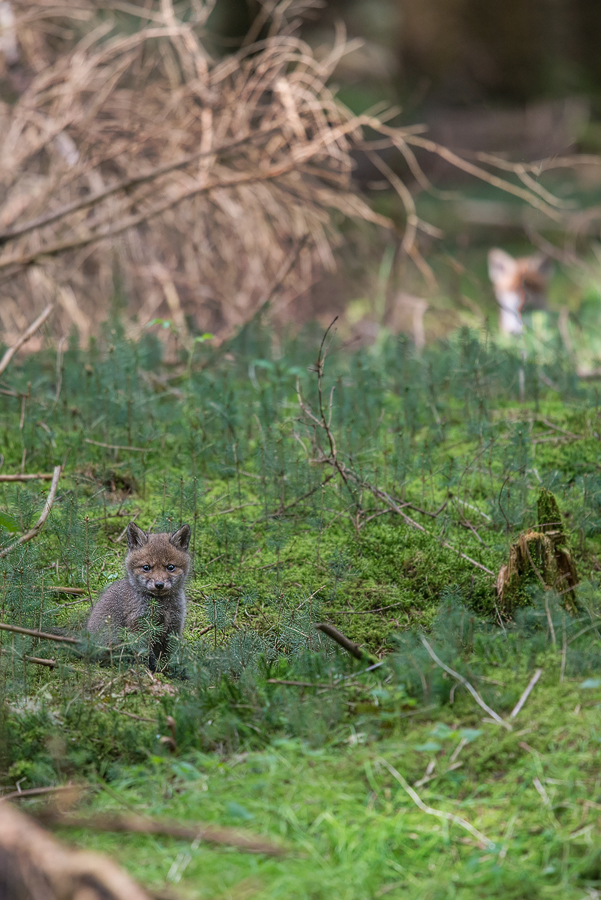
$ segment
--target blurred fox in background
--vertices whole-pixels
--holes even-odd
[[[500,309],[500,328],[503,333],[519,335],[523,332],[522,311],[547,308],[546,293],[552,267],[551,260],[539,253],[525,257],[515,258],[499,248],[492,248],[488,254],[488,266],[489,274]]]

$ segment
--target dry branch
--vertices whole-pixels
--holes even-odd
[[[511,726],[506,722],[493,710],[489,707],[478,693],[468,681],[461,675],[449,667],[440,660],[425,637],[426,636],[420,635],[422,643],[433,661],[465,687],[474,698],[480,707],[488,713],[495,722],[511,731]]]
[[[509,718],[514,719],[521,710],[530,694],[540,677],[543,670],[539,668],[535,672],[529,682],[518,702],[510,714]]]
[[[495,843],[489,839],[483,834],[476,829],[466,820],[459,816],[427,806],[421,799],[415,790],[411,787],[403,776],[383,757],[379,757],[379,761],[385,766],[390,773],[401,786],[421,811],[429,815],[457,824],[469,832],[476,840],[487,848],[491,849],[495,847]]]
[[[77,644],[77,639],[72,637],[54,634],[31,629],[0,622],[0,630],[37,637],[41,639],[72,644]]]
[[[52,659],[42,658],[30,656],[27,655],[22,657],[26,662],[50,668],[55,668],[57,664],[56,660]],[[10,655],[11,651],[3,647],[2,653],[6,655]]]
[[[14,343],[11,347],[8,348],[0,361],[0,375],[5,371],[16,352],[30,339],[46,320],[49,316],[54,308],[50,303],[43,311],[25,331]]]
[[[373,658],[366,651],[362,650],[360,646],[349,639],[333,626],[325,623],[314,626],[319,630],[331,638],[356,659],[373,661]]]
[[[40,817],[44,824],[97,830],[101,831],[169,836],[189,841],[199,840],[218,845],[230,846],[242,851],[280,857],[287,852],[284,848],[255,835],[247,834],[228,828],[221,828],[207,823],[195,823],[183,824],[177,821],[151,819],[133,814],[123,815],[101,814],[88,817],[64,815],[52,809],[43,813]]]
[[[196,4],[185,22],[177,17],[183,6],[151,0],[141,6],[121,0],[78,0],[77,5],[52,6],[52,29],[48,29],[49,4],[41,0],[12,0],[17,22],[18,70],[29,74],[14,103],[0,105],[0,270],[7,272],[5,329],[11,335],[22,331],[21,314],[51,300],[57,302],[56,331],[65,335],[74,324],[84,338],[104,317],[118,271],[131,306],[143,325],[162,311],[185,326],[186,315],[220,337],[231,334],[258,311],[292,249],[307,235],[307,243],[282,279],[278,314],[334,263],[333,249],[340,240],[333,213],[391,227],[391,221],[375,213],[352,185],[353,151],[367,152],[391,182],[403,202],[407,219],[402,248],[430,278],[415,242],[418,232],[437,232],[417,217],[413,198],[393,167],[374,154],[386,147],[396,149],[422,187],[430,188],[412,148],[438,154],[452,165],[515,196],[553,218],[563,215],[559,201],[538,185],[528,164],[504,168],[521,179],[521,186],[416,134],[422,127],[389,127],[391,114],[355,116],[339,102],[327,83],[341,57],[353,48],[339,31],[329,55],[318,60],[296,33],[300,18],[318,0],[274,0],[264,7],[238,53],[213,60],[205,46],[207,4]],[[111,7],[135,18],[119,31],[105,15]],[[495,171],[501,167],[497,159],[482,161]],[[257,41],[263,20],[269,36]],[[365,129],[373,130],[375,140],[366,140]]]
[[[51,510],[55,497],[62,468],[60,465],[55,467],[49,492],[42,512],[35,526],[29,531],[20,537],[8,547],[0,551],[0,559],[3,558],[16,547],[29,541],[36,537],[42,529]]]
[[[34,821],[6,802],[0,805],[0,856],[2,860],[1,878],[6,897],[33,900],[89,900],[150,900],[149,895],[107,857],[91,852],[70,849],[50,835]]]
[[[36,480],[52,480],[54,473],[38,473],[34,474],[8,474],[0,475],[0,482],[24,482]]]

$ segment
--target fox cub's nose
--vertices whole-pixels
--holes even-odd
[[[155,587],[157,590],[161,590],[164,586],[164,582],[160,582],[159,581],[155,582]]]

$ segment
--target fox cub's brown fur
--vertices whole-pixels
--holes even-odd
[[[103,593],[93,608],[86,627],[90,633],[108,632],[110,636],[121,628],[137,630],[152,608],[152,620],[158,630],[150,649],[150,667],[155,668],[158,657],[167,655],[169,635],[181,635],[184,627],[186,612],[185,582],[190,566],[190,556],[188,550],[190,538],[190,527],[186,524],[173,533],[147,534],[131,521],[127,528],[128,553],[125,562],[127,578],[111,584]]]

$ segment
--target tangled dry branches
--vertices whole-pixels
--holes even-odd
[[[75,327],[84,341],[106,315],[114,294],[125,298],[141,326],[158,314],[169,317],[184,339],[190,327],[226,335],[250,318],[267,298],[283,307],[301,294],[322,269],[332,268],[337,216],[351,216],[392,228],[392,222],[374,213],[352,186],[352,149],[368,151],[399,194],[407,214],[402,250],[415,256],[415,236],[419,230],[433,231],[418,219],[410,190],[373,152],[383,143],[396,147],[417,179],[425,181],[411,147],[445,155],[451,162],[506,189],[555,217],[558,210],[530,184],[514,185],[420,137],[417,129],[388,127],[385,117],[355,116],[338,102],[327,81],[349,46],[340,31],[328,56],[319,59],[295,33],[296,17],[317,0],[297,0],[267,3],[239,52],[215,60],[207,50],[206,21],[213,5],[207,0],[175,4],[167,0],[140,5],[122,0],[76,0],[65,6],[50,0],[11,0],[14,23],[5,23],[0,34],[0,78],[12,84],[13,98],[0,103],[0,276],[4,295],[0,318],[8,342],[45,303],[57,303],[56,327],[63,335]],[[376,143],[366,144],[365,126],[379,134]]]

